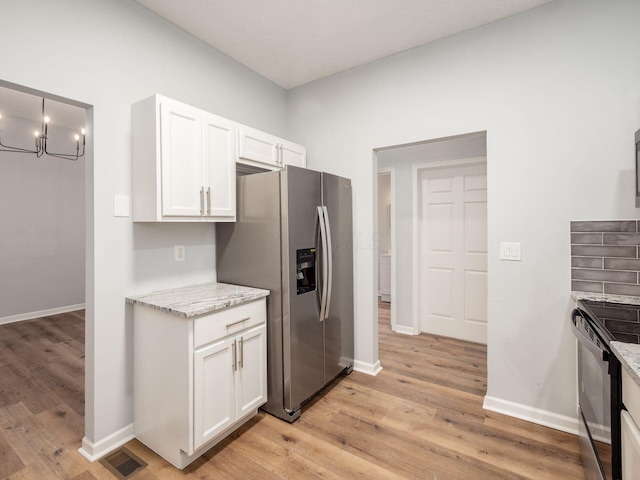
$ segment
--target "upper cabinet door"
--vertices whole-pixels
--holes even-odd
[[[204,187],[202,161],[202,134],[200,114],[181,105],[163,101],[160,105],[161,115],[161,166],[162,188],[162,215],[167,216],[201,216],[204,202]]]
[[[306,168],[306,148],[291,142],[281,140],[279,146],[281,161],[280,165],[291,165],[299,167]]]
[[[236,156],[235,141],[235,124],[223,118],[206,114],[203,118],[203,138],[204,160],[203,165],[206,188],[205,195],[205,215],[216,217],[230,217],[234,219],[236,214],[236,197],[235,193],[236,179],[235,160]]]
[[[278,149],[279,141],[277,137],[271,135],[249,127],[241,126],[239,129],[239,147],[238,158],[245,163],[266,168],[280,167],[279,160],[279,153]]]
[[[282,139],[261,131],[249,127],[239,126],[239,142],[238,163],[261,168],[275,170],[282,169],[287,165],[291,165],[306,168],[306,148],[291,142]]]

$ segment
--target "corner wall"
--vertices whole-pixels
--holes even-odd
[[[372,364],[378,360],[373,276],[376,253],[374,232],[373,149],[480,131],[487,131],[489,251],[488,396],[508,404],[546,415],[567,427],[576,417],[575,342],[567,323],[572,303],[570,292],[569,222],[574,219],[609,219],[638,217],[634,204],[634,131],[640,127],[640,65],[638,59],[640,3],[634,0],[604,2],[597,0],[557,0],[542,7],[289,91],[290,136],[307,147],[309,167],[353,178],[355,218],[356,359]],[[500,241],[522,242],[522,262],[501,262],[498,258]]]
[[[0,79],[91,105],[87,144],[94,154],[87,159],[88,244],[95,244],[87,259],[87,331],[86,428],[85,447],[95,447],[96,454],[127,436],[132,430],[132,369],[131,312],[125,305],[125,296],[179,285],[215,280],[215,230],[213,225],[177,225],[133,224],[130,218],[113,217],[114,195],[131,195],[131,104],[158,93],[274,134],[285,136],[286,95],[283,90],[131,0],[22,0],[3,5],[0,21],[0,42],[6,46],[0,66]],[[176,243],[186,245],[186,262],[173,262],[173,247]]]

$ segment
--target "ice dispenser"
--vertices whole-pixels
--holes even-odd
[[[297,264],[296,268],[297,288],[297,293],[298,295],[316,290],[316,276],[315,272],[316,258],[316,249],[314,248],[296,250],[296,260]]]

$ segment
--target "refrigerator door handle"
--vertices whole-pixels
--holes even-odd
[[[327,208],[328,207],[324,206],[322,207],[324,214],[324,219],[326,226],[326,236],[327,238],[325,254],[328,261],[328,270],[325,282],[327,285],[327,293],[325,305],[324,317],[325,319],[329,317],[329,313],[331,301],[332,291],[333,264],[332,249],[332,242],[330,224]]]
[[[322,322],[325,318],[325,311],[327,296],[328,261],[327,260],[327,241],[326,226],[324,218],[324,212],[323,207],[319,206],[317,208],[320,229],[322,260],[322,285],[320,309],[320,315],[319,320]]]

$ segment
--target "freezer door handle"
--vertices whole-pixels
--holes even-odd
[[[325,254],[327,259],[328,269],[327,276],[325,281],[327,285],[327,293],[325,305],[324,317],[325,319],[329,317],[329,313],[332,293],[333,261],[332,252],[332,242],[330,224],[327,207],[323,206],[324,219],[326,227],[326,240],[327,238]]]
[[[318,206],[317,209],[320,229],[322,260],[322,288],[321,292],[320,315],[319,320],[322,322],[325,318],[325,312],[327,297],[328,260],[327,257],[327,238],[326,225],[324,219],[324,211],[322,206]]]

